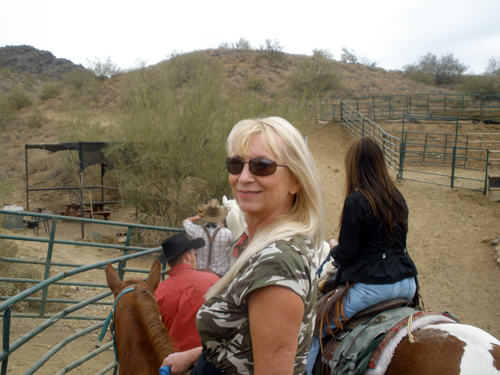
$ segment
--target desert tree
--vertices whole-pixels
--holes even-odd
[[[93,72],[97,79],[101,80],[105,80],[121,73],[121,71],[118,65],[112,61],[110,57],[108,56],[105,61],[101,61],[97,56],[93,61],[87,60],[86,68]]]
[[[262,44],[259,48],[259,52],[260,56],[266,59],[270,62],[273,62],[281,60],[284,58],[283,47],[277,39],[274,40],[270,39],[266,39],[263,46]]]
[[[240,39],[235,42],[231,45],[233,49],[238,50],[252,50],[252,47],[249,41],[246,39],[242,37]]]
[[[312,52],[312,56],[313,60],[318,59],[334,60],[334,56],[329,49],[313,49]]]
[[[438,59],[436,55],[429,53],[427,55],[421,56],[418,63],[405,65],[403,68],[405,75],[416,81],[426,83],[433,83],[437,85],[446,85],[460,82],[461,75],[468,70],[468,67],[455,58],[452,53],[444,54]]]
[[[487,75],[494,76],[500,76],[500,61],[493,57],[491,57],[488,61],[488,65],[485,71],[486,76]]]
[[[357,53],[354,49],[349,50],[345,47],[342,47],[341,61],[352,64],[359,64],[364,65],[368,67],[374,67],[378,64],[376,62],[371,60],[365,56]]]
[[[355,50],[353,49],[350,50],[350,51],[345,47],[343,47],[342,50],[341,57],[341,61],[347,63],[354,64],[358,62],[358,58]]]

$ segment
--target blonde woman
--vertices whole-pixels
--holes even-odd
[[[234,127],[227,141],[228,158],[226,163],[233,194],[246,217],[247,227],[244,235],[248,237],[248,244],[232,268],[209,292],[205,303],[198,312],[197,325],[203,346],[186,352],[172,354],[162,363],[171,367],[172,374],[184,373],[196,361],[192,374],[304,374],[307,353],[311,344],[315,314],[316,293],[314,257],[321,249],[323,242],[322,204],[320,183],[313,158],[299,131],[283,118],[271,117],[262,119],[240,121]]]

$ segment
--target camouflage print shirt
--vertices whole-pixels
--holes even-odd
[[[231,283],[218,295],[206,301],[199,311],[197,317],[197,327],[207,359],[226,374],[253,374],[253,353],[250,333],[247,295],[256,289],[272,285],[281,286],[292,290],[300,296],[304,303],[304,313],[297,341],[298,347],[295,359],[294,375],[304,373],[307,354],[311,345],[316,309],[316,298],[315,268],[312,261],[312,242],[299,236],[295,237],[279,240],[271,244],[250,258],[246,266],[242,267]]]

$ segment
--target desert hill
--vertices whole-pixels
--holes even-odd
[[[37,78],[43,77],[54,78],[58,80],[62,78],[63,74],[73,70],[81,70],[85,69],[82,65],[77,65],[66,59],[60,58],[56,58],[51,52],[45,51],[41,51],[31,46],[24,45],[20,46],[7,46],[0,49],[0,69],[8,68],[12,73],[21,74],[29,74]]]
[[[121,71],[108,61],[85,68],[63,58],[56,58],[52,53],[27,46],[10,46],[0,48],[0,141],[0,182],[21,187],[25,172],[24,157],[24,144],[84,141],[112,141],[120,132],[122,119],[138,101],[147,100],[142,95],[149,95],[157,101],[170,101],[174,91],[177,101],[182,100],[196,91],[192,88],[203,79],[220,79],[217,89],[209,88],[207,92],[219,90],[220,99],[231,102],[234,98],[249,96],[254,100],[297,101],[308,97],[310,88],[300,91],[312,73],[320,77],[319,81],[330,79],[330,86],[321,93],[321,97],[334,98],[385,95],[409,95],[415,93],[452,93],[450,89],[417,83],[407,78],[399,71],[390,71],[380,68],[325,59],[318,60],[308,56],[282,53],[272,58],[261,51],[228,49],[202,50],[176,56],[152,66],[141,66],[126,72]],[[35,163],[30,182],[42,184],[44,180],[57,185],[77,182],[73,168],[59,160],[60,155],[42,156],[30,160]],[[2,197],[5,203],[23,201],[18,192],[15,197]],[[200,78],[198,71],[200,67],[206,65],[209,77]],[[164,86],[173,86],[175,90],[167,94],[161,91]],[[323,84],[313,80],[314,86]]]

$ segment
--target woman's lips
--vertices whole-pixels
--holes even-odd
[[[243,198],[249,198],[255,196],[261,192],[259,191],[240,191],[242,190],[238,191],[239,196]]]

